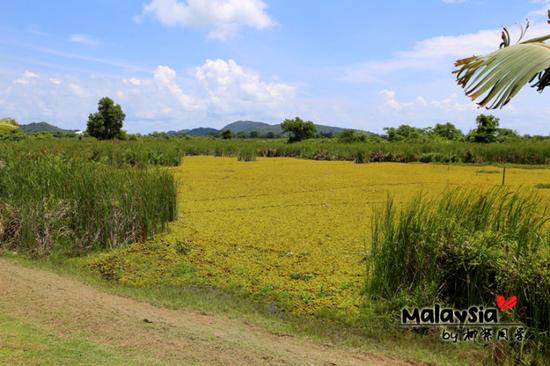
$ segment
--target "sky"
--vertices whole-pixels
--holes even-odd
[[[322,124],[361,129],[379,133],[386,127],[404,124],[423,127],[450,121],[466,132],[475,126],[475,116],[486,111],[478,109],[455,83],[453,62],[457,59],[490,52],[499,47],[501,26],[508,26],[515,39],[527,18],[532,23],[527,38],[550,33],[546,20],[547,0],[337,0],[22,0],[0,2],[0,117],[14,117],[21,123],[45,121],[67,129],[85,129],[88,115],[96,110],[99,98],[107,95],[121,105],[126,115],[124,128],[131,133],[176,130],[205,126],[219,128],[236,120],[250,120],[274,123],[297,116]],[[489,112],[501,118],[501,126],[530,134],[550,134],[550,93],[540,94],[530,87],[525,89],[504,109]]]

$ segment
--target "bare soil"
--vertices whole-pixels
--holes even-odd
[[[221,315],[206,315],[191,311],[166,309],[132,299],[105,293],[77,280],[40,269],[24,267],[9,260],[0,258],[0,311],[26,321],[59,337],[77,337],[94,343],[111,347],[122,353],[130,364],[163,364],[248,365],[411,365],[412,363],[382,355],[362,352],[337,346],[325,345],[290,335],[281,335],[237,319],[230,319]]]

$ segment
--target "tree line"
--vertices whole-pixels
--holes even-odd
[[[542,140],[550,137],[537,135],[533,136],[527,135],[520,136],[515,130],[499,127],[500,119],[492,115],[479,114],[476,119],[475,127],[467,133],[464,133],[451,122],[439,123],[432,127],[421,128],[403,124],[397,127],[386,127],[383,134],[378,134],[352,129],[346,129],[337,133],[321,132],[313,122],[296,117],[292,119],[286,119],[280,124],[282,136],[271,131],[263,134],[257,131],[241,132],[236,133],[227,129],[207,135],[213,138],[229,139],[236,138],[262,138],[269,139],[283,137],[287,137],[289,143],[315,138],[333,138],[342,143],[373,142],[408,142],[417,143],[439,141],[456,141],[480,143],[490,143],[509,142],[522,139],[533,139]],[[119,139],[124,140],[139,137],[139,135],[128,135],[122,128],[126,116],[120,105],[115,103],[111,98],[105,97],[99,100],[97,112],[89,114],[87,125],[86,134],[101,140],[112,139]],[[171,137],[171,135],[161,132],[153,132],[147,136],[154,137]]]

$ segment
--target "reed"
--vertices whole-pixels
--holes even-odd
[[[174,178],[166,172],[156,169],[119,168],[78,159],[68,159],[63,156],[44,155],[31,158],[23,155],[9,158],[0,169],[0,245],[6,248],[28,252],[36,256],[45,255],[58,251],[73,255],[96,249],[117,247],[131,242],[142,241],[165,229],[167,223],[176,217],[176,190]]]
[[[438,199],[430,200],[419,195],[399,210],[390,199],[383,211],[377,212],[374,219],[372,245],[367,262],[366,295],[386,302],[386,306],[395,311],[404,306],[430,306],[438,302],[461,308],[477,304],[494,306],[497,294],[518,295],[518,306],[510,316],[529,325],[534,331],[546,353],[550,352],[550,299],[548,295],[550,291],[550,237],[547,224],[549,218],[542,200],[534,193],[510,192],[502,188],[484,192],[470,192],[459,189],[448,191]]]
[[[231,139],[227,140],[203,137],[175,138],[142,137],[135,141],[100,141],[90,138],[67,138],[30,137],[22,135],[21,139],[10,142],[0,142],[0,160],[16,152],[60,155],[72,158],[77,157],[82,159],[120,166],[124,165],[139,166],[151,165],[174,166],[179,164],[182,156],[193,155],[238,156],[241,151],[253,150],[258,156],[281,157],[295,157],[319,160],[343,160],[354,161],[359,156],[368,157],[368,162],[389,162],[464,163],[535,164],[540,165],[550,163],[550,140],[522,140],[511,143],[498,143],[484,144],[464,142],[445,142],[439,141],[418,143],[408,142],[389,142],[382,140],[368,140],[364,142],[342,143],[336,138],[313,139],[291,144],[286,143],[286,139]]]

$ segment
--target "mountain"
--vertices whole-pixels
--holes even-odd
[[[41,132],[54,133],[72,133],[76,132],[72,130],[67,130],[57,127],[46,122],[35,122],[24,125],[20,125],[18,130],[22,132],[29,133],[37,133]]]
[[[259,133],[259,135],[264,135],[271,132],[275,135],[282,135],[283,133],[281,129],[280,124],[272,125],[263,122],[247,121],[236,121],[225,126],[220,130],[230,130],[236,134],[240,132],[251,133],[249,132],[255,131]],[[324,134],[336,134],[345,130],[345,128],[335,127],[334,126],[318,125],[316,123],[317,132]]]
[[[249,133],[253,131],[257,131],[260,135],[264,135],[270,132],[274,133],[276,135],[282,134],[282,129],[281,131],[280,125],[270,125],[266,123],[262,122],[248,121],[236,121],[223,127],[222,130],[229,130],[236,134],[240,132]]]
[[[210,134],[217,134],[224,130],[230,130],[235,134],[244,133],[248,135],[251,132],[255,131],[261,136],[265,136],[266,134],[271,133],[276,136],[285,135],[281,129],[280,124],[271,125],[265,122],[249,121],[235,121],[225,126],[219,130],[212,128],[204,127],[174,131],[168,131],[167,134],[174,136],[180,135],[201,136],[206,136]],[[345,128],[322,125],[316,125],[317,132],[323,134],[336,134],[345,130]],[[369,134],[372,133],[364,131]]]
[[[201,127],[192,129],[187,129],[176,131],[168,131],[167,134],[173,136],[183,135],[198,136],[207,136],[210,134],[216,134],[220,131],[218,130],[213,128],[205,127]]]

